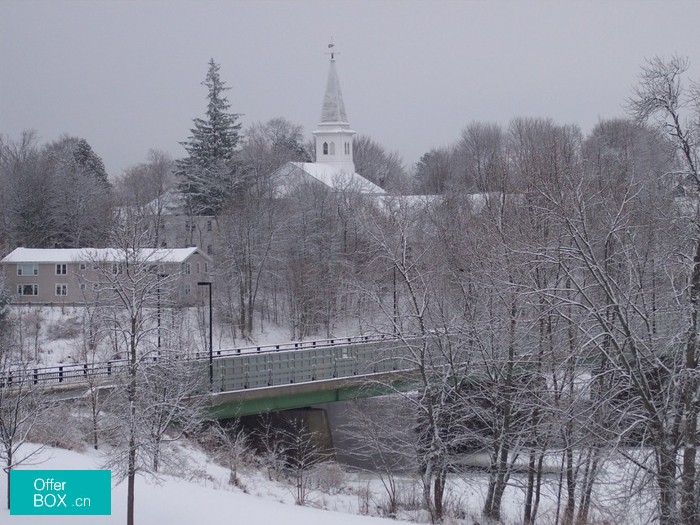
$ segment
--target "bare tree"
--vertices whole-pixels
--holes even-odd
[[[31,432],[50,412],[49,400],[42,388],[34,384],[33,376],[26,359],[21,359],[21,353],[13,352],[7,339],[0,334],[0,367],[0,459],[4,462],[3,469],[7,475],[7,508],[10,509],[10,477],[11,469],[28,462],[44,449],[41,445],[29,446]]]
[[[203,367],[201,362],[192,362],[194,369],[182,368],[174,361],[161,365],[152,362],[158,354],[156,339],[157,332],[163,328],[157,323],[161,308],[174,305],[170,292],[179,272],[161,273],[167,268],[166,251],[149,248],[152,238],[148,223],[133,220],[122,223],[113,235],[112,257],[108,261],[97,259],[91,262],[98,269],[101,292],[103,322],[115,337],[117,346],[125,348],[128,362],[126,374],[117,376],[122,382],[114,391],[110,408],[111,424],[107,427],[111,435],[109,439],[115,443],[113,462],[116,470],[127,479],[127,524],[134,525],[135,480],[137,471],[158,468],[160,445],[170,424],[181,416],[180,429],[188,428],[192,398],[201,393],[200,375],[195,373],[196,365]],[[163,374],[164,367],[169,364],[173,366],[173,373]]]
[[[153,234],[152,247],[159,247],[163,241],[164,216],[174,196],[173,188],[175,184],[174,170],[175,164],[168,154],[157,150],[150,150],[146,162],[130,167],[115,182],[115,199],[120,206],[130,208],[133,214],[137,215],[142,219],[150,219],[153,223]]]
[[[399,156],[397,152],[388,153],[384,147],[366,135],[361,135],[353,139],[353,156],[356,172],[385,190],[394,193],[407,193],[409,189],[408,178]]]
[[[691,247],[684,250],[679,245],[679,251],[685,252],[685,274],[688,279],[687,300],[687,320],[689,327],[683,339],[685,348],[682,356],[677,356],[683,363],[672,368],[672,377],[680,383],[679,395],[682,400],[682,406],[674,407],[684,422],[683,430],[673,431],[669,438],[677,437],[683,444],[681,483],[680,521],[688,524],[700,521],[696,489],[697,478],[698,416],[700,409],[699,395],[700,383],[697,372],[700,353],[700,224],[695,203],[700,192],[700,84],[691,81],[689,87],[683,84],[683,76],[689,65],[688,59],[673,55],[670,59],[655,57],[649,60],[642,67],[639,83],[629,101],[629,108],[635,118],[643,122],[653,119],[677,151],[679,163],[678,173],[681,186],[686,190],[694,204],[690,208],[690,214],[681,206],[681,215],[691,224],[685,242]],[[675,480],[675,459],[669,457],[660,462],[659,481],[661,492],[661,519],[669,521],[676,519]],[[674,436],[677,431],[682,434]]]

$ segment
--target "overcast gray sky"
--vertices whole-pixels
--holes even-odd
[[[165,150],[177,158],[185,154],[178,142],[187,139],[193,118],[204,116],[206,89],[202,84],[210,57],[221,64],[221,75],[231,88],[228,94],[233,111],[241,113],[243,125],[280,116],[303,125],[308,136],[319,120],[327,68],[326,45],[332,36],[339,52],[337,67],[350,123],[357,132],[369,135],[412,165],[427,150],[455,142],[462,128],[474,120],[506,123],[515,116],[549,117],[560,123],[577,123],[587,133],[600,119],[620,116],[645,56],[678,54],[690,57],[692,78],[700,79],[700,1],[459,1],[216,1],[0,0],[0,133],[16,139],[23,129],[35,129],[43,143],[66,133],[85,138],[104,160],[110,175],[118,175],[129,166],[145,160],[149,148]]]

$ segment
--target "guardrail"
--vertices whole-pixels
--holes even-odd
[[[376,360],[376,354],[371,356],[366,352],[348,352],[347,348],[365,345],[373,346],[397,339],[384,335],[374,335],[328,339],[217,350],[213,352],[215,389],[252,388],[305,380],[326,379],[359,373],[360,354],[369,361]],[[34,384],[51,383],[85,382],[89,379],[108,377],[126,370],[129,362],[126,358],[97,363],[72,364],[16,370],[0,375],[0,388],[23,382]],[[265,369],[265,380],[258,378],[251,379],[250,372],[268,365],[273,368]],[[209,352],[198,352],[191,360],[208,364]],[[310,369],[305,373],[299,368],[306,363]],[[157,363],[158,357],[152,356],[150,360]],[[357,362],[350,366],[353,359]]]
[[[397,371],[409,370],[415,367],[410,350],[406,345],[395,339],[387,339],[368,342],[319,347],[244,354],[236,358],[225,358],[214,361],[213,380],[213,392],[225,392],[342,378]]]

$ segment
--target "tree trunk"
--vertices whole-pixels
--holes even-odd
[[[440,469],[439,473],[436,476],[434,482],[434,493],[433,495],[435,514],[434,522],[441,522],[443,517],[443,508],[444,492],[446,480],[446,473],[444,469]]]
[[[528,468],[528,473],[524,511],[524,525],[531,525],[534,523],[533,508],[533,499],[535,475],[535,464],[536,466],[535,450],[531,449],[529,453]]]
[[[7,509],[10,510],[10,496],[11,492],[10,481],[10,475],[12,468],[12,463],[13,457],[12,451],[10,446],[7,451],[7,470],[6,468],[7,476]]]
[[[681,510],[683,523],[687,525],[700,523],[695,493],[698,417],[698,381],[697,376],[698,316],[700,308],[700,242],[698,240],[694,257],[691,287],[691,329],[686,347],[685,363],[686,373],[684,389],[684,400],[686,415],[684,437],[683,465],[682,472]]]
[[[127,525],[134,525],[135,474],[136,468],[136,446],[135,427],[136,423],[135,419],[136,411],[135,403],[136,397],[137,350],[136,345],[137,321],[137,317],[131,317],[131,323],[130,346],[130,380],[128,398],[130,406],[129,436],[127,473],[128,477],[127,500]]]
[[[661,447],[657,450],[659,466],[657,478],[657,483],[659,487],[659,525],[676,525],[681,522],[677,506],[677,493],[676,470],[677,466],[674,451]]]

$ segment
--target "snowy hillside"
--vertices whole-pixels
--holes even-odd
[[[387,524],[390,520],[339,513],[332,513],[323,510],[286,504],[266,498],[246,494],[238,489],[228,487],[223,481],[229,475],[225,469],[209,464],[208,474],[194,472],[192,481],[177,478],[171,475],[162,475],[159,480],[138,478],[136,488],[136,512],[135,521],[140,525],[162,524],[175,525],[188,525],[196,523],[207,523],[214,524],[243,522],[247,525],[265,525],[283,522],[288,525],[306,525],[314,523],[331,523],[339,525],[373,525]],[[0,510],[0,523],[29,525],[89,523],[94,525],[111,524],[122,524],[126,522],[126,483],[113,487],[112,498],[112,515],[83,517],[67,516],[11,516],[3,504]],[[88,453],[83,454],[59,449],[47,449],[43,454],[44,462],[25,468],[42,469],[95,469],[101,466],[99,455]],[[0,493],[4,495],[7,489],[7,478],[3,475],[0,481]]]

